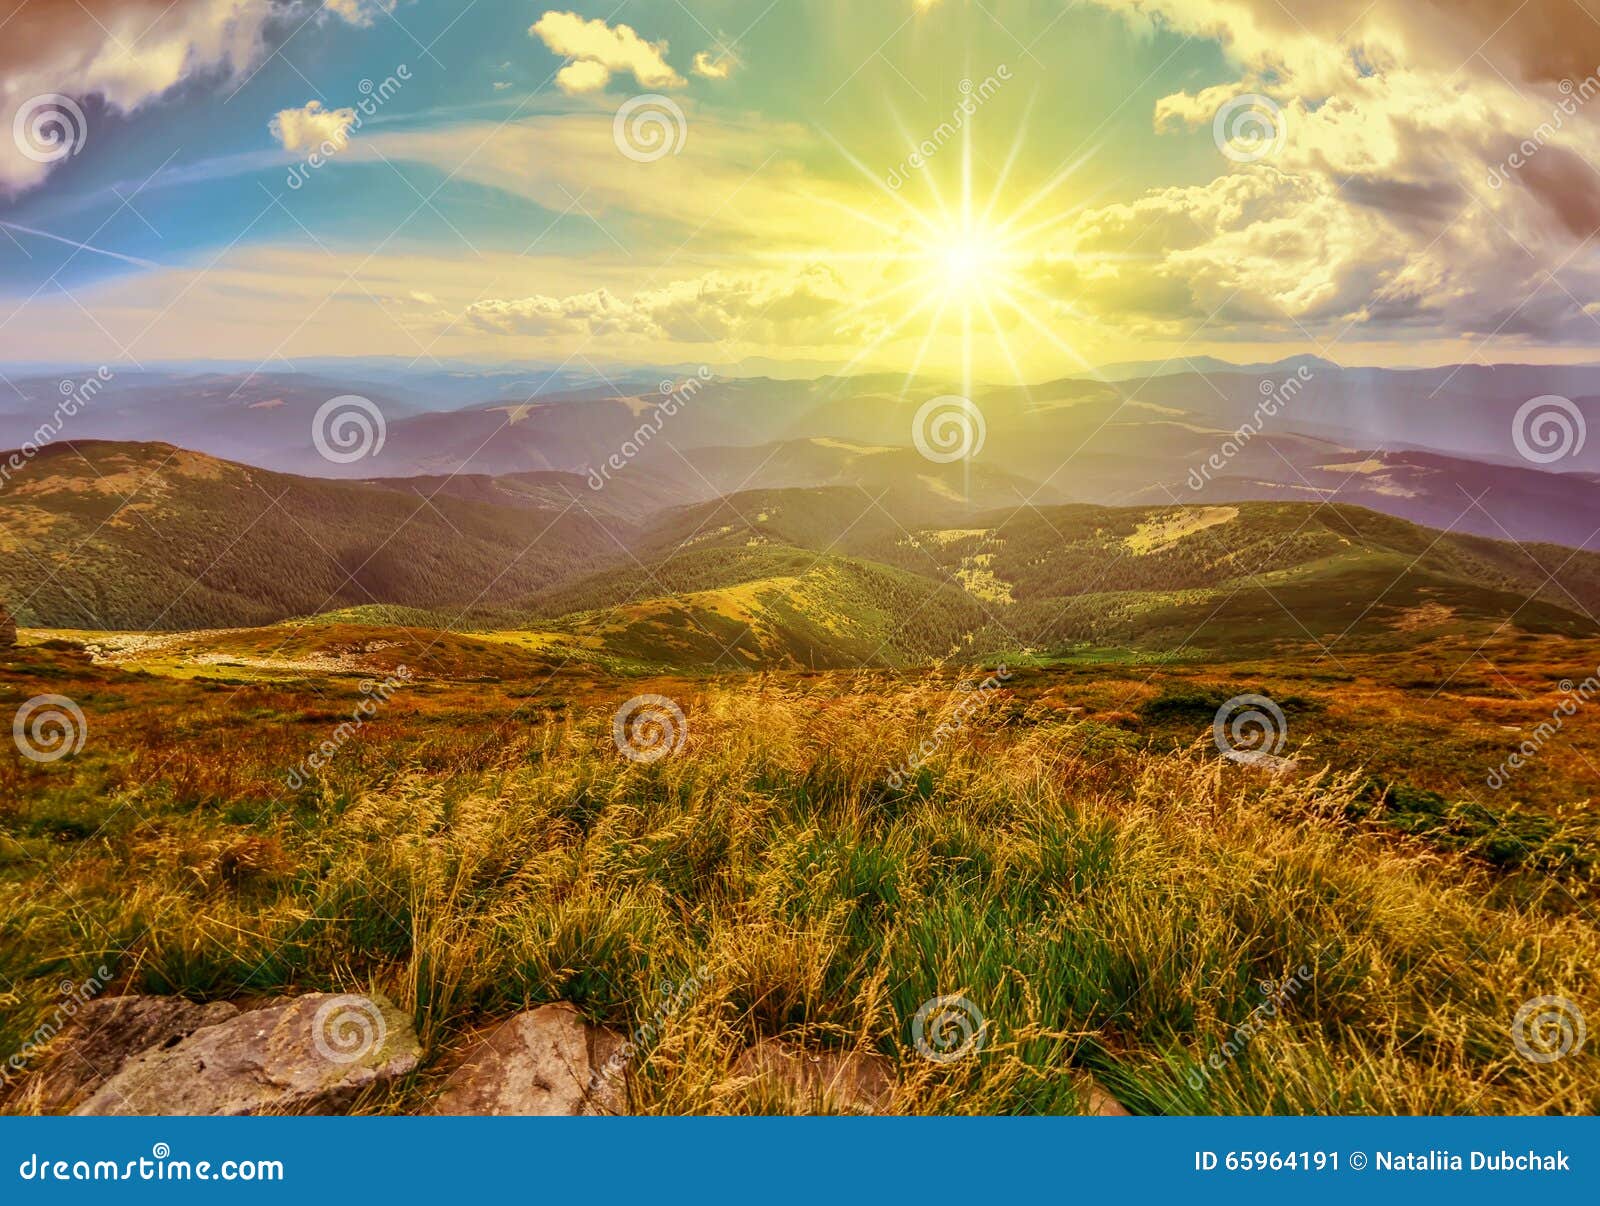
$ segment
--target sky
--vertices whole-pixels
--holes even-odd
[[[214,358],[292,367],[296,357],[393,356],[428,368],[451,361],[737,366],[781,360],[827,373],[889,367],[1001,382],[1050,380],[1109,362],[1211,354],[1240,362],[1310,352],[1349,364],[1600,360],[1600,3],[1559,0],[633,0],[553,5],[515,0],[0,0],[0,100],[12,137],[0,139],[0,361],[135,365]]]

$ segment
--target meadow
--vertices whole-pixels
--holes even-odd
[[[368,673],[285,674],[215,666],[163,672],[94,664],[74,641],[31,636],[0,668],[6,706],[45,692],[71,696],[88,717],[84,749],[58,762],[0,761],[1,1049],[16,1050],[49,1013],[61,983],[113,968],[110,990],[241,1001],[312,990],[382,992],[413,1016],[425,1053],[418,1072],[358,1103],[361,1111],[418,1112],[483,1028],[530,1005],[561,1000],[624,1032],[656,1020],[629,1071],[630,1110],[643,1113],[764,1112],[795,1107],[760,1096],[734,1074],[739,1056],[764,1037],[812,1050],[876,1052],[899,1069],[888,1111],[907,1113],[1071,1113],[1087,1109],[1086,1073],[1135,1113],[1573,1113],[1600,1107],[1600,1058],[1590,1044],[1548,1063],[1525,1059],[1513,1039],[1520,1008],[1541,997],[1600,1001],[1600,936],[1592,917],[1600,831],[1588,806],[1596,732],[1581,716],[1500,793],[1483,788],[1484,769],[1551,710],[1555,681],[1600,656],[1597,642],[1510,637],[1479,663],[1447,646],[1395,658],[1154,664],[1114,653],[1014,668],[970,705],[986,669],[623,678],[590,666],[507,674],[503,646],[456,636],[441,652],[454,672],[405,679],[314,768],[306,762],[405,660],[416,633],[371,631]],[[1299,774],[1257,775],[1220,760],[1209,731],[1217,700],[1261,690],[1282,703]],[[645,693],[670,697],[683,711],[682,743],[652,763],[623,756],[612,730],[619,705]],[[959,1059],[928,1059],[914,1032],[918,1010],[935,997],[961,998],[977,1040]],[[33,1110],[25,1075],[7,1084],[6,1110]]]

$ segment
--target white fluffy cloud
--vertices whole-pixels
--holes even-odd
[[[1247,68],[1279,67],[1314,87],[1328,87],[1358,72],[1387,74],[1400,67],[1454,75],[1464,69],[1473,76],[1492,73],[1536,84],[1589,75],[1600,61],[1600,24],[1573,0],[1434,0],[1320,0],[1315,4],[1286,5],[1277,0],[1091,0],[1099,6],[1123,13],[1136,28],[1164,29],[1221,43],[1233,61]]]
[[[579,95],[603,91],[611,79],[611,70],[602,63],[591,60],[577,60],[566,65],[557,73],[556,80],[558,87],[569,95]]]
[[[692,69],[695,75],[712,80],[724,80],[730,77],[737,64],[736,58],[730,53],[725,51],[714,52],[704,50],[697,52],[693,60]]]
[[[810,176],[797,160],[798,152],[813,145],[815,133],[804,126],[772,119],[727,118],[693,108],[693,134],[682,153],[647,164],[633,163],[618,153],[610,111],[584,108],[576,112],[525,115],[507,123],[483,122],[399,130],[370,123],[361,140],[386,159],[429,164],[460,179],[529,198],[556,215],[572,209],[574,198],[616,240],[628,246],[661,239],[676,247],[703,228],[724,247],[733,242],[750,250],[802,252],[816,243],[819,213],[863,202],[858,185]],[[479,148],[463,162],[463,146]]]
[[[572,59],[556,76],[558,86],[571,95],[603,90],[614,73],[631,73],[642,88],[667,88],[684,86],[685,80],[666,62],[667,42],[647,42],[629,25],[610,26],[602,19],[587,20],[573,12],[548,11],[529,29],[530,34],[539,38],[552,53]]]
[[[13,195],[39,184],[70,147],[90,147],[96,138],[77,102],[93,95],[110,108],[127,113],[153,101],[188,79],[208,75],[234,76],[249,69],[261,56],[269,27],[293,8],[258,0],[27,0],[10,15],[0,41],[0,118],[8,128],[21,111],[40,117],[32,143],[0,136],[0,193]],[[363,23],[393,0],[334,0],[327,9],[348,22]],[[73,106],[38,104],[37,97],[63,95],[75,101]]]
[[[1082,215],[1071,246],[1039,266],[1039,275],[1056,291],[1079,291],[1134,332],[1172,336],[1193,332],[1359,338],[1408,332],[1592,340],[1600,332],[1579,301],[1600,289],[1600,265],[1584,248],[1600,226],[1600,79],[1600,26],[1565,0],[1464,0],[1447,8],[1404,0],[1332,0],[1290,12],[1274,0],[1093,0],[1145,28],[1216,40],[1233,66],[1230,79],[1160,99],[1152,115],[1158,132],[1212,137],[1217,111],[1242,93],[1264,94],[1277,109],[1282,142],[1258,162],[1236,163],[1217,151],[1217,177],[1208,184],[1163,190]]]
[[[532,336],[562,335],[623,336],[687,343],[725,342],[758,344],[780,342],[793,346],[828,346],[860,337],[862,330],[849,322],[851,295],[836,272],[823,264],[811,264],[791,270],[737,273],[716,272],[638,293],[626,302],[605,289],[561,298],[539,295],[520,299],[479,301],[466,309],[466,321],[481,330]]]
[[[311,100],[301,108],[282,110],[274,116],[269,124],[270,133],[286,150],[297,151],[329,143],[342,148],[348,140],[348,132],[358,116],[353,108],[325,109],[319,101]]]
[[[396,0],[324,0],[324,11],[331,13],[356,26],[370,26],[379,13],[392,13],[396,6]]]

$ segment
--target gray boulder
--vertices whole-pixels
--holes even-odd
[[[516,1015],[490,1032],[449,1077],[434,1105],[434,1113],[449,1115],[561,1116],[626,1113],[626,1040],[617,1032],[588,1024],[577,1010],[568,1004],[551,1004]]]
[[[1222,755],[1228,762],[1265,777],[1277,779],[1291,779],[1299,776],[1299,760],[1255,750],[1227,750]]]
[[[129,1059],[144,1052],[174,1044],[200,1028],[228,1020],[240,1011],[226,1002],[200,1004],[176,997],[129,995],[90,1000],[79,1007],[71,1022],[48,1048],[36,1075],[24,1090],[31,1105],[42,1114],[70,1110],[119,1071]]]
[[[199,1028],[177,1042],[131,1058],[74,1112],[81,1115],[244,1115],[260,1113],[332,1113],[347,1108],[362,1091],[402,1077],[417,1067],[421,1052],[409,1017],[381,997],[310,993]]]

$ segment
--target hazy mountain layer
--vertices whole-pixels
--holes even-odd
[[[574,658],[638,667],[903,665],[1005,651],[1049,657],[1088,644],[1168,652],[1301,645],[1313,650],[1404,647],[1441,634],[1600,632],[1600,556],[1546,544],[1525,545],[1435,530],[1365,509],[1289,501],[1109,508],[1085,504],[967,509],[925,483],[874,497],[859,486],[746,490],[707,502],[665,507],[661,491],[574,496],[572,481],[543,475],[420,482],[331,482],[272,473],[160,445],[92,443],[54,445],[0,492],[0,592],[24,626],[117,629],[230,627],[336,612],[346,621],[517,633],[524,647],[550,660]]]

